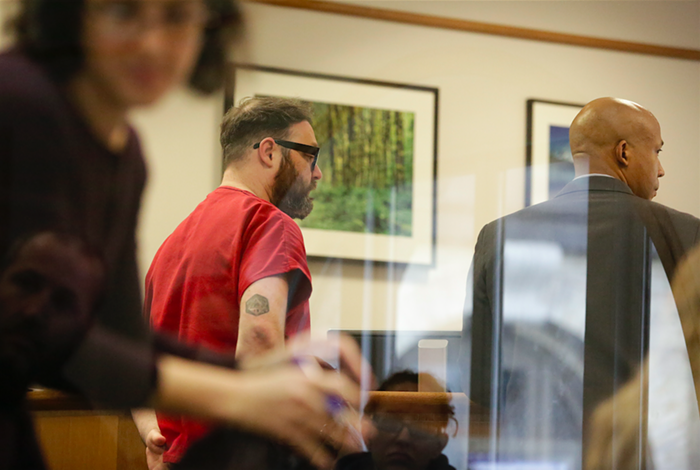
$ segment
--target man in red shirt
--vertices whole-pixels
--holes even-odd
[[[176,334],[180,341],[204,346],[221,353],[235,353],[238,360],[284,345],[285,339],[309,329],[309,297],[311,293],[311,282],[301,230],[292,218],[305,218],[314,207],[310,194],[323,174],[316,164],[319,150],[311,123],[311,107],[296,100],[266,97],[249,99],[229,111],[223,119],[221,137],[225,168],[222,182],[172,233],[157,252],[146,278],[145,313],[154,329]],[[158,424],[166,442],[163,462],[177,462],[192,442],[207,431],[206,426],[188,419],[157,413]]]

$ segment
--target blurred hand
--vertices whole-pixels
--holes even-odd
[[[345,375],[332,371],[319,370],[317,374],[306,375],[296,364],[276,368],[244,372],[241,376],[241,390],[230,400],[231,414],[239,416],[245,414],[242,424],[245,428],[270,437],[291,447],[310,460],[313,465],[326,469],[332,468],[335,456],[328,447],[336,449],[343,448],[346,453],[362,451],[359,419],[349,418],[358,415],[351,409],[359,407],[360,393],[359,386]],[[338,411],[329,405],[329,396],[335,401],[339,399],[347,404],[345,409]]]
[[[330,452],[329,446],[340,456],[363,451],[363,433],[367,433],[371,426],[361,425],[358,411],[359,403],[359,389],[357,385],[363,383],[370,389],[376,386],[370,366],[364,359],[355,341],[347,335],[340,335],[325,341],[311,341],[307,335],[300,335],[287,342],[286,347],[244,361],[239,366],[252,372],[271,373],[276,369],[287,378],[287,388],[292,384],[300,388],[283,390],[290,393],[283,399],[290,400],[289,405],[272,407],[275,411],[283,407],[287,413],[284,417],[289,420],[287,426],[281,424],[275,431],[278,439],[295,447],[298,452],[308,458],[313,464],[322,468],[331,468],[335,456]],[[338,398],[347,400],[347,406],[337,409]],[[331,364],[337,364],[342,374],[332,369]],[[259,425],[273,425],[262,421]],[[352,398],[345,396],[349,392]]]
[[[313,341],[306,335],[299,335],[287,342],[286,346],[255,357],[245,359],[240,364],[241,369],[251,370],[268,368],[282,365],[286,363],[293,362],[300,358],[314,357],[322,367],[328,368],[329,364],[337,363],[340,370],[354,382],[366,384],[368,388],[375,388],[375,381],[370,366],[363,357],[355,341],[347,335],[342,334],[324,341]]]
[[[185,360],[162,354],[159,359],[159,386],[156,404],[173,412],[187,413],[210,419],[264,436],[291,447],[318,468],[332,469],[337,448],[349,453],[362,451],[362,443],[360,426],[356,411],[360,404],[360,382],[374,384],[370,367],[364,361],[356,344],[350,337],[342,336],[329,341],[315,342],[300,338],[288,343],[288,347],[242,361],[239,366],[245,370],[232,370]],[[328,362],[338,363],[342,373],[319,367]]]

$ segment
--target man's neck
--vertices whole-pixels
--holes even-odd
[[[220,187],[231,187],[250,192],[262,199],[270,202],[270,194],[265,189],[264,185],[257,181],[251,178],[246,178],[245,171],[234,170],[230,165],[224,172]]]
[[[594,158],[584,154],[577,154],[574,160],[575,178],[579,178],[585,176],[591,176],[595,175],[598,176],[608,176],[617,179],[621,179],[619,175],[603,160],[599,158]]]
[[[603,177],[617,179],[610,175],[598,173],[587,173],[589,174],[585,174],[578,176],[577,176],[573,179],[575,180],[583,178],[591,177],[595,176],[599,176]]]

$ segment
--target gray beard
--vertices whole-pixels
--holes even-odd
[[[303,219],[309,215],[313,208],[313,202],[309,195],[310,191],[316,186],[313,183],[306,185],[299,175],[289,158],[285,156],[275,178],[273,189],[271,202],[282,211],[292,218]]]
[[[313,209],[313,202],[309,196],[309,188],[305,185],[301,179],[297,179],[282,197],[277,207],[292,218],[296,218],[302,220],[310,214]]]

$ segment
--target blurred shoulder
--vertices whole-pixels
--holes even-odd
[[[40,65],[16,50],[11,50],[0,53],[0,113],[5,114],[10,112],[25,116],[29,112],[35,113],[42,111],[47,112],[61,106],[63,101],[58,85],[54,83]]]

